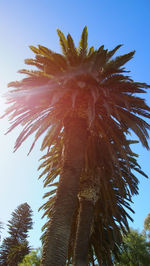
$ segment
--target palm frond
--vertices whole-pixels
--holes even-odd
[[[67,56],[68,52],[68,43],[63,33],[58,29],[57,28],[57,33],[59,37],[59,40],[62,51],[65,56]]]
[[[87,26],[85,26],[82,32],[81,37],[79,44],[78,50],[79,52],[79,54],[81,57],[85,57],[87,54],[88,42],[87,44],[88,39],[88,35]]]

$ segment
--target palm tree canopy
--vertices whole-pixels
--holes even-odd
[[[58,54],[43,46],[38,45],[38,47],[30,46],[35,55],[35,59],[26,59],[25,64],[35,66],[38,70],[31,70],[23,69],[19,71],[27,76],[20,81],[10,83],[8,87],[14,87],[15,89],[10,91],[7,95],[8,102],[10,106],[6,111],[5,115],[9,115],[9,118],[12,124],[8,131],[9,132],[18,125],[22,125],[23,129],[16,141],[15,150],[22,144],[29,135],[36,132],[35,139],[30,150],[31,151],[37,139],[44,133],[45,133],[41,149],[51,146],[63,130],[64,122],[65,119],[76,117],[87,119],[87,128],[91,134],[96,132],[108,141],[108,134],[111,135],[112,141],[118,139],[117,132],[118,128],[127,133],[129,129],[132,129],[146,148],[149,148],[147,140],[150,125],[141,118],[150,118],[150,109],[142,98],[138,97],[138,93],[145,93],[150,86],[145,83],[135,82],[125,73],[129,72],[122,66],[133,57],[135,51],[113,58],[114,54],[122,45],[117,46],[112,50],[109,51],[102,46],[95,50],[93,46],[89,48],[87,42],[88,36],[87,27],[85,27],[81,35],[81,39],[77,49],[70,34],[65,38],[64,34],[59,30],[57,30],[63,54]]]

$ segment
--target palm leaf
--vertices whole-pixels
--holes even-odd
[[[59,40],[62,51],[65,56],[69,55],[68,54],[68,43],[63,33],[58,29],[57,28],[57,33],[59,37]]]
[[[87,41],[88,39],[88,35],[87,26],[85,26],[82,32],[81,37],[79,44],[78,51],[79,51],[79,55],[82,57],[85,57],[87,54],[87,49],[88,45]]]

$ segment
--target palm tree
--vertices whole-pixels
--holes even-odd
[[[146,104],[144,100],[137,96],[138,93],[145,92],[149,86],[144,83],[135,82],[127,75],[125,70],[122,66],[133,57],[135,50],[129,53],[112,59],[112,57],[121,46],[119,45],[110,51],[106,50],[103,45],[96,50],[92,47],[88,49],[87,41],[88,37],[86,26],[83,30],[78,48],[75,47],[72,37],[69,33],[66,38],[59,29],[58,32],[63,55],[54,52],[44,47],[39,45],[38,48],[30,46],[31,50],[35,53],[35,59],[26,59],[25,63],[31,65],[35,66],[39,69],[31,71],[23,69],[19,72],[27,76],[19,82],[11,82],[8,86],[16,88],[8,94],[8,102],[11,106],[5,111],[12,123],[8,132],[19,125],[23,125],[23,129],[16,141],[15,150],[24,142],[27,137],[36,132],[35,139],[30,150],[31,151],[35,143],[40,136],[45,133],[41,149],[43,149],[48,146],[50,148],[54,140],[57,140],[59,134],[64,131],[64,148],[62,158],[62,170],[60,176],[60,180],[56,198],[54,211],[47,231],[47,235],[44,246],[42,264],[45,265],[65,265],[72,220],[75,207],[77,203],[77,195],[81,173],[84,166],[88,135],[94,135],[95,133],[104,138],[108,144],[107,149],[111,149],[111,144],[108,140],[108,133],[116,144],[118,138],[118,128],[127,133],[131,128],[139,138],[143,145],[148,149],[148,141],[147,143],[149,124],[142,117],[150,118],[150,109]]]
[[[107,152],[102,155],[100,154],[99,162],[95,157],[95,162],[103,164],[102,170],[101,174],[97,172],[97,179],[94,178],[94,169],[90,176],[88,176],[87,169],[82,172],[82,176],[80,179],[80,183],[79,200],[74,215],[68,250],[68,266],[72,262],[73,250],[75,254],[74,256],[75,265],[87,265],[87,260],[93,262],[95,254],[99,264],[106,262],[110,265],[112,264],[112,253],[116,256],[120,245],[122,236],[121,237],[122,230],[125,234],[128,229],[128,224],[127,217],[132,220],[132,219],[123,207],[133,212],[134,211],[130,208],[131,196],[138,193],[138,181],[136,177],[132,172],[133,170],[140,172],[143,176],[147,177],[143,172],[138,164],[136,159],[137,155],[130,149],[129,144],[135,143],[137,141],[127,141],[126,146],[126,154],[127,158],[126,162],[121,154],[117,153],[119,168],[115,163],[113,166],[113,175],[110,171],[109,160],[111,163],[111,158],[106,149],[107,145],[103,140],[100,144],[100,149]],[[62,149],[62,140],[59,146],[57,142],[48,154],[43,157],[44,161],[39,168],[43,168],[44,169],[40,176],[41,177],[46,174],[44,186],[58,186],[58,182],[51,184],[51,181],[55,179],[55,169],[58,169],[58,176],[60,169],[60,156]],[[56,188],[50,192],[46,193],[44,197],[48,197],[47,202],[42,207],[44,210],[44,216],[46,215],[51,216],[55,198]],[[47,226],[47,222],[43,228],[43,229],[44,231]],[[90,231],[86,229],[89,225]],[[92,147],[89,145],[89,152]],[[90,165],[89,172],[92,169]],[[88,222],[92,220],[91,224]],[[90,157],[88,153],[89,161]]]

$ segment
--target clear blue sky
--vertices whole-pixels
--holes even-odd
[[[44,0],[43,1],[33,0],[28,1],[22,0],[6,0],[0,2],[0,91],[1,95],[7,91],[7,83],[14,80],[21,78],[17,71],[24,67],[24,59],[32,57],[32,53],[27,46],[40,44],[46,46],[55,51],[60,52],[58,38],[55,30],[59,28],[66,34],[70,32],[77,45],[83,27],[87,24],[89,35],[89,46],[93,45],[97,47],[103,44],[109,49],[120,43],[125,45],[120,49],[120,53],[125,53],[135,49],[136,53],[134,58],[131,62],[127,64],[127,68],[131,71],[131,75],[135,80],[150,83],[150,55],[149,51],[150,43],[150,15],[149,17],[150,4],[150,0],[138,0],[134,1],[128,0],[124,1],[114,0],[108,0],[102,1],[98,0],[88,1],[90,0],[74,1],[66,0],[62,1]],[[13,146],[16,138],[20,130],[19,128],[7,136],[3,136],[8,127],[8,120],[0,120],[0,146],[1,150],[0,167],[0,220],[5,223],[10,219],[11,212],[20,204],[26,202],[30,205],[34,212],[34,228],[30,234],[30,244],[34,247],[40,246],[39,240],[41,227],[43,223],[41,220],[42,212],[38,213],[38,209],[41,205],[44,192],[42,185],[42,181],[38,181],[38,175],[37,168],[39,164],[38,160],[42,155],[39,151],[40,140],[31,155],[27,157],[27,153],[33,138],[32,137],[15,153],[13,153]],[[150,211],[149,197],[150,191],[150,181],[139,176],[140,181],[139,190],[139,196],[133,197],[135,214],[131,216],[136,220],[130,225],[142,231],[144,218]],[[150,176],[150,153],[139,145],[136,149],[140,156],[139,161],[142,166],[144,171]],[[3,113],[4,107],[3,100],[0,95],[0,113]],[[146,95],[146,100],[150,105],[150,92]],[[6,236],[6,231],[4,231],[2,236]]]

